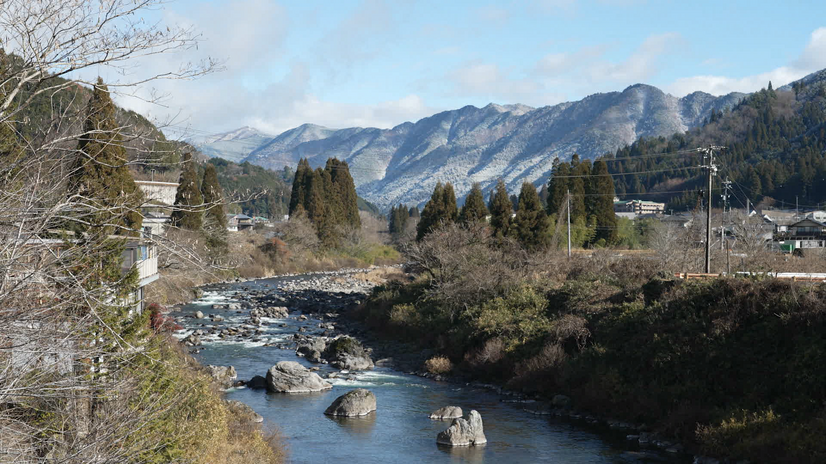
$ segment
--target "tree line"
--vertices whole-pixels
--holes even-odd
[[[826,94],[826,82],[808,84],[794,83],[792,91],[781,91],[768,87],[745,98],[731,110],[714,111],[702,127],[669,137],[642,138],[606,157],[610,172],[619,175],[615,177],[617,193],[621,195],[643,194],[648,198],[666,202],[671,209],[694,209],[703,185],[703,176],[695,168],[699,163],[697,157],[679,153],[711,143],[728,147],[717,159],[723,170],[723,178],[728,177],[740,187],[736,191],[742,203],[747,198],[754,203],[762,202],[766,205],[789,206],[797,200],[802,204],[817,205],[826,201]],[[712,200],[719,203],[719,197],[713,194]]]
[[[557,234],[552,225],[556,223],[567,204],[567,195],[570,190],[571,200],[572,241],[578,246],[608,246],[617,243],[617,223],[613,207],[614,187],[604,160],[597,160],[592,166],[589,160],[581,161],[575,154],[571,162],[555,162],[553,173],[543,192],[547,191],[547,202],[543,202],[535,186],[529,182],[523,182],[519,195],[515,199],[509,196],[504,180],[499,179],[486,204],[480,184],[475,183],[468,195],[462,208],[458,209],[453,185],[438,183],[421,213],[421,218],[417,226],[416,240],[422,240],[426,235],[435,231],[445,224],[457,222],[463,225],[486,223],[493,237],[500,239],[510,238],[518,241],[525,249],[533,251],[548,248]],[[405,222],[399,213],[404,208],[393,208],[391,212],[391,229],[397,229]]]
[[[306,217],[313,225],[320,241],[325,247],[336,248],[340,245],[343,234],[349,229],[361,229],[361,221],[358,208],[358,200],[353,179],[349,172],[348,164],[335,158],[328,159],[324,168],[311,169],[308,159],[302,158],[298,164],[293,182],[289,206],[290,219]]]

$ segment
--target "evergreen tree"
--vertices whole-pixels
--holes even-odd
[[[91,205],[88,211],[78,210],[79,221],[68,222],[67,229],[76,232],[74,246],[82,247],[87,253],[77,258],[71,265],[92,271],[92,276],[81,284],[87,290],[106,288],[106,292],[114,298],[102,304],[104,311],[99,314],[103,323],[111,329],[119,331],[129,324],[125,317],[128,304],[124,305],[137,287],[137,272],[134,268],[126,277],[122,275],[123,254],[127,236],[139,234],[142,219],[139,209],[144,197],[137,187],[127,166],[127,157],[115,118],[115,108],[106,86],[99,78],[88,103],[83,135],[79,138],[77,154],[68,180],[67,191],[70,197],[79,196],[78,204]],[[120,240],[112,236],[124,236]]]
[[[591,164],[589,160],[581,162],[577,161],[575,168],[572,160],[572,171],[569,180],[571,199],[571,215],[572,219],[587,216],[586,201],[586,196],[591,168]]]
[[[548,218],[541,204],[536,188],[529,182],[524,182],[519,197],[519,207],[516,214],[512,228],[514,232],[513,234],[522,245],[527,249],[533,251],[546,248],[550,242]]]
[[[450,182],[444,185],[440,182],[438,182],[430,199],[425,206],[418,224],[417,225],[417,240],[421,240],[426,235],[442,225],[446,223],[457,221],[458,213],[454,191]]]
[[[570,168],[570,164],[565,162],[560,163],[555,160],[555,166],[549,181],[549,193],[546,210],[549,215],[555,215],[559,213],[565,201],[569,186],[569,182]]]
[[[495,188],[491,193],[491,197],[489,207],[491,218],[490,224],[493,230],[493,235],[500,239],[506,237],[509,233],[511,225],[511,217],[513,212],[512,203],[508,196],[507,190],[503,180],[499,179]]]
[[[547,208],[547,202],[550,195],[549,186],[548,188],[548,183],[543,183],[541,188],[539,192],[539,196],[541,204],[542,204],[543,208]]]
[[[206,163],[201,185],[201,190],[203,203],[208,206],[205,212],[205,219],[209,219],[226,231],[227,223],[227,219],[224,210],[224,205],[223,190],[218,181],[216,169],[212,163]]]
[[[87,107],[87,115],[83,125],[84,132],[78,142],[78,155],[75,160],[68,184],[69,194],[78,194],[90,200],[98,211],[85,219],[90,220],[93,228],[104,227],[102,234],[136,235],[141,229],[142,218],[139,208],[144,198],[136,185],[127,165],[127,156],[115,117],[116,108],[111,98],[107,87],[99,77]],[[88,230],[84,225],[80,230]],[[122,228],[134,231],[129,233]]]
[[[291,194],[288,214],[292,216],[299,205],[306,210],[306,194],[308,189],[309,181],[308,177],[312,177],[312,170],[307,159],[302,157],[299,162],[294,176]]]
[[[185,153],[183,160],[183,171],[181,172],[174,205],[175,207],[171,215],[171,221],[173,226],[189,230],[201,230],[203,218],[203,213],[201,209],[203,204],[203,199],[199,188],[195,163],[190,153]]]
[[[414,205],[414,206],[410,208],[409,213],[409,217],[412,218],[420,218],[420,213],[418,208],[419,207]]]
[[[393,237],[397,237],[401,234],[405,232],[409,217],[408,208],[404,205],[400,205],[397,207],[393,206],[391,208],[389,220],[389,231]]]
[[[458,218],[458,208],[454,189],[451,183],[445,183],[442,193],[442,199],[441,204],[444,209],[443,210],[441,219],[445,222],[455,222]]]
[[[349,165],[344,161],[340,161],[335,158],[330,158],[325,169],[330,173],[332,184],[331,195],[327,195],[337,211],[335,214],[337,224],[342,224],[357,228],[361,228],[361,223],[357,201],[358,199],[353,179],[349,172]]]
[[[439,224],[441,217],[442,208],[441,203],[443,199],[443,192],[444,188],[441,182],[437,182],[430,199],[422,210],[420,219],[417,225],[417,235],[416,239],[420,240]]]
[[[314,171],[310,168],[309,163],[305,158],[301,160],[296,171],[292,189],[290,204],[290,213],[291,217],[301,206],[306,212],[308,217],[315,227],[319,238],[326,247],[339,247],[342,226],[357,228],[362,227],[358,209],[358,200],[353,179],[349,173],[348,164],[331,157],[327,162],[324,169],[319,168]]]
[[[488,214],[488,210],[485,204],[483,195],[480,183],[474,183],[466,199],[459,216],[459,222],[466,225],[478,222],[483,222]]]
[[[595,239],[597,241],[603,240],[605,245],[612,245],[616,243],[618,235],[617,226],[617,221],[613,206],[613,199],[615,194],[613,180],[609,174],[607,164],[603,159],[595,161],[592,172],[593,197],[593,215],[595,219],[597,229]]]

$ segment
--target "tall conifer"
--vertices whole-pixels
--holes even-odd
[[[592,170],[593,200],[593,214],[595,218],[597,228],[595,240],[604,240],[606,245],[611,245],[616,243],[618,235],[617,226],[617,221],[613,206],[613,199],[615,194],[613,180],[609,174],[607,164],[604,160],[600,159],[595,162]]]
[[[142,218],[139,208],[143,200],[143,195],[136,185],[127,164],[127,156],[115,117],[116,108],[111,98],[107,87],[99,77],[87,107],[87,114],[83,127],[84,131],[78,142],[78,155],[75,160],[68,184],[69,194],[78,194],[92,202],[97,211],[84,219],[92,223],[92,228],[103,227],[104,231],[94,231],[106,235],[114,234],[135,235],[141,228]],[[88,231],[88,227],[84,226],[79,228]],[[131,229],[131,233],[122,228]]]
[[[488,214],[488,210],[485,204],[483,194],[479,183],[474,183],[466,199],[459,216],[459,222],[466,225],[484,221]]]
[[[491,219],[490,223],[493,230],[493,235],[498,238],[503,238],[508,235],[511,225],[511,217],[513,212],[512,203],[509,197],[504,181],[499,179],[495,189],[491,193],[491,198],[489,208]]]
[[[517,239],[526,249],[534,251],[547,247],[550,241],[549,230],[549,221],[540,200],[535,186],[529,182],[523,182],[519,198],[519,207],[516,213],[513,226],[514,235]]]
[[[224,230],[226,230],[227,224],[227,220],[224,210],[224,205],[223,190],[219,183],[215,166],[211,163],[207,163],[205,168],[201,185],[202,198],[204,203],[208,208],[205,213],[205,219],[208,218],[213,221]]]
[[[203,211],[202,210],[203,200],[199,186],[195,164],[190,153],[185,153],[183,161],[183,168],[179,180],[179,185],[176,194],[175,207],[171,215],[171,219],[173,226],[189,230],[200,230],[202,226]]]
[[[420,240],[434,229],[439,226],[442,221],[446,219],[446,208],[444,204],[445,194],[444,195],[445,187],[441,182],[438,182],[435,187],[430,199],[425,206],[421,213],[421,217],[417,226],[417,240]]]
[[[570,175],[570,164],[566,162],[559,162],[555,161],[555,165],[549,183],[549,194],[546,209],[548,215],[555,215],[559,213],[565,201],[568,190],[570,187],[568,175]]]

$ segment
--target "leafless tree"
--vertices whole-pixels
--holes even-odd
[[[0,123],[12,127],[25,126],[29,107],[38,100],[63,98],[61,105],[53,105],[48,124],[24,138],[20,152],[0,159],[0,462],[109,463],[139,461],[142,453],[162,445],[163,437],[141,431],[176,401],[173,395],[138,394],[136,379],[123,376],[124,369],[146,361],[143,351],[121,335],[140,320],[129,313],[135,302],[113,291],[129,274],[114,278],[104,274],[100,265],[112,252],[113,239],[111,233],[129,234],[118,220],[135,209],[129,198],[103,204],[97,199],[67,192],[71,161],[77,154],[78,139],[85,135],[82,126],[83,90],[99,65],[120,71],[121,80],[109,83],[113,91],[136,93],[152,80],[192,78],[215,69],[215,62],[208,61],[146,75],[132,74],[139,58],[195,47],[198,38],[193,31],[145,21],[147,13],[165,0],[0,0]],[[66,224],[88,224],[106,217],[105,226],[83,235],[68,235]],[[130,128],[125,125],[111,132],[128,135]],[[146,162],[139,157],[122,163]]]

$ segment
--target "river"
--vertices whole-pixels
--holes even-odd
[[[634,450],[624,439],[624,433],[610,432],[556,417],[535,415],[523,410],[524,404],[503,401],[503,397],[489,389],[472,385],[437,381],[383,367],[356,373],[347,379],[329,379],[334,389],[315,394],[270,394],[241,387],[227,390],[227,399],[239,400],[249,405],[269,423],[277,426],[286,438],[290,463],[348,462],[369,463],[420,463],[461,462],[484,463],[527,463],[546,462],[571,463],[685,462],[664,453]],[[282,360],[297,361],[308,367],[314,366],[292,350],[264,344],[288,341],[302,326],[307,334],[317,330],[320,321],[309,315],[308,320],[300,321],[294,311],[287,320],[264,319],[267,323],[262,333],[248,340],[221,340],[214,336],[201,337],[203,342],[195,356],[203,365],[234,365],[240,379],[249,379],[255,375],[264,375],[271,366]],[[182,338],[196,329],[207,329],[211,326],[242,326],[249,318],[247,309],[239,311],[213,309],[211,305],[232,303],[236,291],[274,290],[285,282],[299,280],[307,277],[295,276],[208,287],[202,297],[173,314],[185,328],[178,336]],[[436,435],[451,423],[428,419],[429,413],[447,405],[461,406],[467,415],[474,408],[481,414],[488,443],[483,446],[465,448],[445,447],[436,444]],[[333,400],[349,390],[358,387],[370,389],[377,397],[378,410],[364,418],[335,419],[322,414]],[[196,311],[220,315],[225,320],[217,322],[189,317]],[[320,365],[319,374],[323,377],[337,370],[327,365]]]

